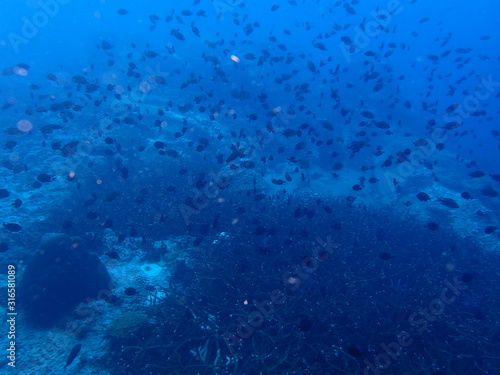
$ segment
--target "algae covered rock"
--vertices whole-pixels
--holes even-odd
[[[132,333],[134,333],[138,331],[140,327],[144,324],[147,318],[146,314],[139,311],[130,311],[126,312],[118,318],[109,326],[108,330],[109,334],[117,338],[124,338],[128,336]]]
[[[65,234],[56,234],[45,240],[28,263],[19,286],[19,301],[25,312],[27,319],[32,323],[38,325],[49,325],[54,323],[59,319],[73,310],[79,303],[92,299],[98,299],[107,290],[111,289],[111,281],[108,271],[97,256],[84,248],[80,239],[76,237],[71,237]]]

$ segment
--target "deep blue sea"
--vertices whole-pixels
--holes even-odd
[[[3,0],[0,20],[0,256],[1,373],[29,375],[85,374],[114,375],[202,374],[373,375],[500,375],[500,96],[499,1],[364,0],[313,1],[297,0],[255,1],[231,0],[141,1],[85,0]]]

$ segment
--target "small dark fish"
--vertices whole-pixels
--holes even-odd
[[[101,224],[104,228],[111,228],[112,226],[112,219],[108,219]]]
[[[75,75],[77,76],[72,77],[72,81],[78,84],[88,84],[88,82],[85,77],[84,77],[80,75]]]
[[[294,217],[296,218],[300,218],[302,215],[302,211],[300,207],[297,207],[294,212]]]
[[[432,231],[435,231],[439,229],[439,225],[437,223],[433,222],[428,222],[430,223],[427,223],[424,227]]]
[[[415,146],[421,147],[429,145],[428,144],[428,140],[424,139],[417,139],[417,140],[413,142]]]
[[[427,194],[424,192],[420,192],[417,194],[417,198],[421,201],[427,201],[431,200],[431,197]]]
[[[474,272],[464,272],[461,277],[461,281],[467,283],[471,281],[476,277],[476,273]]]
[[[388,252],[384,251],[384,252],[379,253],[379,258],[383,260],[389,260],[393,258],[392,254],[391,254]]]
[[[347,347],[346,352],[351,356],[355,358],[360,358],[366,356],[366,355],[368,351],[361,345],[357,345],[355,346],[351,346]]]
[[[22,230],[22,228],[19,224],[13,223],[3,223],[3,227],[8,230],[12,232],[18,232]]]
[[[131,117],[127,117],[122,120],[122,121],[127,124],[132,125],[137,125],[137,121]]]
[[[244,161],[242,165],[244,168],[251,169],[255,168],[255,163],[253,161],[249,160],[245,161]]]
[[[331,229],[338,230],[342,230],[342,224],[340,223],[335,223],[329,227],[333,228]]]
[[[51,176],[45,173],[44,173],[37,175],[37,180],[44,183],[47,183],[55,180],[55,177],[53,176]]]
[[[487,226],[484,231],[486,235],[487,234],[491,234],[497,230],[498,228],[495,226]]]
[[[146,56],[144,57],[150,58],[154,58],[158,56],[158,53],[154,52],[156,51],[149,50],[147,51],[146,51],[144,55]]]
[[[8,190],[6,189],[0,189],[0,199],[6,198],[10,196],[10,194]]]
[[[498,197],[499,193],[495,190],[490,187],[486,188],[485,188],[481,190],[480,189],[481,194],[482,194],[489,197]]]
[[[18,144],[16,143],[18,142],[10,140],[12,141],[7,141],[4,147],[4,150],[13,150],[13,148]]]
[[[96,84],[88,84],[86,87],[86,88],[85,92],[87,93],[91,93],[97,90],[100,87]],[[73,109],[75,109],[74,107]]]
[[[42,126],[40,129],[41,132],[46,135],[51,133],[52,131],[61,129],[64,128],[60,125],[56,124],[50,124],[48,125]]]
[[[364,111],[360,113],[362,114],[361,115],[366,118],[371,119],[373,119],[375,117],[373,113],[369,111]]]
[[[120,15],[124,15],[128,14],[128,11],[126,9],[122,8],[120,9],[116,12]]]
[[[21,135],[25,133],[23,132],[16,127],[12,127],[10,128],[5,129],[5,133],[9,134],[10,135]]]
[[[244,148],[239,148],[241,149],[237,149],[230,154],[226,160],[226,163],[228,163],[234,160],[239,157],[241,157],[243,156],[246,149]]]
[[[182,41],[186,40],[185,39],[184,35],[181,33],[180,33],[178,29],[173,29],[172,31],[171,29],[170,35],[171,35],[178,39]]]
[[[160,141],[156,141],[154,144],[154,147],[158,149],[164,149],[165,147],[165,143]]]
[[[462,125],[462,123],[458,122],[449,122],[445,124],[444,127],[445,130],[451,130],[456,129]]]
[[[332,209],[328,206],[322,206],[322,207],[325,212],[325,213],[330,214],[332,213]]]
[[[155,14],[151,14],[149,17],[149,18],[152,23],[156,23],[159,19],[160,21],[160,17],[159,16]]]
[[[462,192],[464,193],[461,193],[461,197],[465,199],[469,200],[473,199],[470,193],[466,192]]]
[[[92,193],[92,198],[87,200],[84,202],[84,206],[90,206],[94,204],[97,200],[97,195],[94,193]]]
[[[500,182],[500,174],[490,174],[490,177],[494,180],[498,182]]]
[[[201,37],[199,30],[194,24],[194,22],[191,23],[191,28],[193,32],[197,37]]]
[[[307,63],[307,67],[310,71],[314,73],[318,73],[318,71],[314,63],[315,62],[309,61]]]
[[[132,287],[129,287],[125,289],[124,293],[128,296],[138,295],[139,294],[137,290],[136,289]]]
[[[108,50],[112,49],[113,45],[109,42],[105,40],[102,41],[100,46],[102,50]]]
[[[385,121],[378,121],[374,123],[376,127],[383,129],[389,129],[390,127],[389,123],[388,123]]]
[[[113,201],[122,195],[121,194],[120,192],[113,192],[109,194],[104,198],[105,203],[106,202],[110,202]]]
[[[79,343],[80,344],[76,344],[72,349],[67,359],[66,365],[64,366],[63,371],[65,371],[68,366],[71,365],[71,364],[78,355],[80,351],[82,345]]]
[[[295,145],[295,150],[299,151],[305,149],[307,147],[307,143],[305,142],[300,142]]]
[[[74,141],[72,142],[71,142],[62,147],[61,152],[63,157],[68,158],[74,156],[77,151],[77,147],[80,142],[81,141]]]
[[[9,246],[8,243],[4,242],[1,242],[0,245],[0,253],[3,253],[9,250]]]
[[[459,208],[459,206],[457,202],[450,198],[438,198],[438,201],[442,202],[440,203],[450,208]]]
[[[179,157],[180,155],[178,151],[171,149],[169,149],[165,151],[165,154],[168,156],[175,158]]]
[[[349,46],[353,44],[352,40],[348,36],[345,36],[341,37],[341,39],[345,44]]]
[[[334,128],[332,124],[326,121],[322,121],[321,123],[324,129],[325,128],[326,130],[333,131],[334,129]]]
[[[106,252],[105,255],[107,255],[109,257],[113,259],[118,259],[120,258],[118,253],[114,251],[110,251],[112,252]]]
[[[272,179],[271,182],[276,185],[282,185],[286,182],[281,179],[275,180],[277,179]]]
[[[289,138],[296,135],[298,133],[295,130],[291,129],[285,129],[282,134],[287,138]]]
[[[18,208],[22,206],[22,200],[20,199],[16,199],[12,204],[12,205],[14,208]]]
[[[469,176],[473,177],[474,178],[480,178],[485,176],[485,173],[479,170],[475,171],[469,174]]]
[[[263,200],[266,196],[265,194],[259,193],[260,194],[256,194],[253,199],[254,201],[258,201]]]
[[[129,174],[129,169],[125,166],[123,167],[122,167],[121,171],[121,175],[123,179],[127,179]]]
[[[319,49],[323,51],[326,51],[327,48],[326,47],[323,43],[319,42],[317,43],[313,43],[314,46]]]

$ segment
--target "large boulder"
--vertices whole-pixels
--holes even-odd
[[[28,263],[19,286],[19,302],[30,322],[37,325],[49,325],[54,323],[62,317],[70,312],[81,302],[91,299],[97,299],[105,291],[111,288],[111,281],[108,271],[96,255],[84,249],[81,240],[76,237],[72,238],[65,234],[57,234],[44,241],[39,249]]]

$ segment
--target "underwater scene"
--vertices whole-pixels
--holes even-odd
[[[398,0],[182,0],[177,2],[146,0],[4,0],[0,20],[0,287],[1,343],[0,373],[28,375],[162,375],[268,375],[500,375],[500,3],[495,0],[462,1]]]

